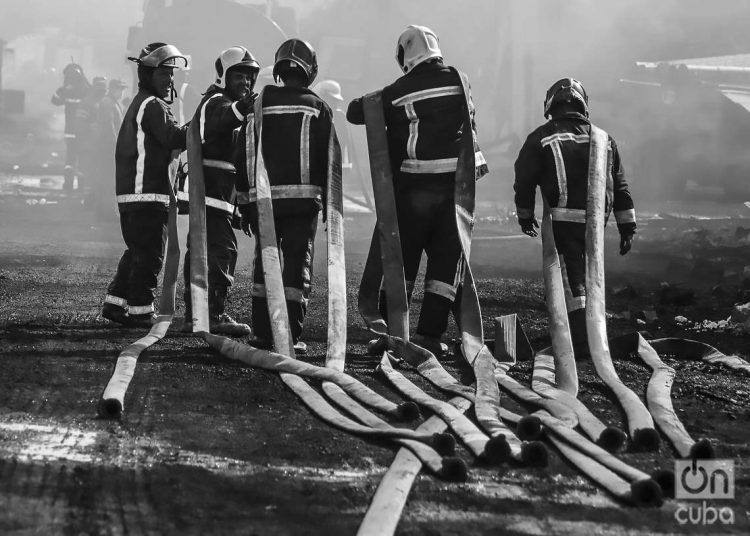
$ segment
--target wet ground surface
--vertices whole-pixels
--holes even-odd
[[[0,534],[354,534],[396,449],[390,444],[359,439],[334,429],[312,416],[276,375],[228,361],[191,336],[175,332],[142,355],[125,401],[122,421],[97,420],[95,408],[120,350],[143,334],[138,331],[113,328],[99,317],[101,301],[122,249],[118,226],[114,222],[96,223],[73,201],[38,207],[5,199],[0,208]],[[613,498],[577,472],[552,450],[548,469],[476,465],[465,449],[458,452],[470,467],[466,484],[446,483],[424,473],[415,482],[399,526],[400,534],[562,534],[749,533],[750,385],[748,378],[702,363],[664,359],[677,370],[672,401],[690,434],[712,439],[720,457],[735,459],[736,499],[707,505],[732,508],[735,524],[679,524],[674,515],[683,506],[701,506],[699,501],[668,501],[659,509],[632,508]],[[726,318],[742,287],[726,283],[727,292],[717,297],[712,278],[694,269],[675,240],[697,226],[733,229],[744,222],[661,222],[645,224],[629,257],[607,256],[611,290],[629,283],[636,293],[608,295],[611,335],[646,329],[652,337],[681,336],[707,341],[726,352],[750,358],[750,338],[739,333],[697,332],[672,321],[679,314],[694,322]],[[540,246],[492,217],[478,224],[472,259],[489,338],[494,316],[517,312],[536,350],[549,344],[539,267]],[[390,399],[400,399],[374,370],[376,362],[364,354],[367,336],[354,306],[372,222],[359,217],[347,221],[349,320],[347,371]],[[316,279],[305,336],[309,345],[308,362],[323,364],[325,348],[325,247],[317,248]],[[624,427],[623,414],[588,362],[578,363],[582,401],[606,422]],[[240,235],[240,262],[228,312],[242,320],[249,321],[251,240]],[[673,466],[675,452],[665,441],[658,453],[624,453],[621,458],[647,472]],[[649,373],[644,364],[625,358],[615,364],[624,382],[643,397]],[[661,280],[696,289],[695,299],[685,307],[659,303]],[[443,364],[456,375],[468,379],[470,372],[452,357]],[[521,362],[510,374],[528,383],[531,363]],[[647,324],[638,324],[636,312],[655,308]],[[433,390],[408,371],[407,375],[433,394]],[[617,237],[608,235],[611,250]],[[413,311],[422,301],[417,293]],[[508,398],[508,407],[521,409]]]

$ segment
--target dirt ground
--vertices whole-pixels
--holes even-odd
[[[71,201],[50,205],[29,205],[6,196],[0,204],[0,534],[354,534],[395,451],[392,445],[349,436],[315,419],[275,375],[225,360],[192,336],[174,332],[142,356],[127,395],[121,422],[96,419],[96,406],[120,350],[143,334],[108,325],[99,315],[101,300],[123,248],[116,220],[94,223],[85,208]],[[692,437],[712,439],[720,458],[735,459],[736,500],[709,504],[732,508],[735,524],[681,525],[674,519],[678,508],[701,503],[669,500],[660,508],[633,508],[615,500],[573,469],[551,448],[549,468],[477,466],[465,449],[458,452],[470,467],[467,483],[447,483],[423,473],[412,490],[397,532],[410,535],[463,534],[746,534],[750,532],[750,386],[747,378],[703,363],[664,359],[678,371],[673,390],[673,403]],[[708,341],[723,351],[750,358],[747,334],[688,329],[694,322],[727,319],[733,304],[745,298],[730,265],[742,270],[750,255],[715,257],[700,240],[702,231],[729,234],[748,220],[688,220],[677,218],[645,222],[630,256],[608,255],[610,336],[644,329],[651,337],[678,336]],[[492,319],[499,314],[518,313],[535,349],[549,344],[540,274],[540,243],[518,235],[500,214],[488,209],[477,227],[472,255],[488,337],[492,338]],[[346,221],[349,304],[347,371],[394,401],[399,398],[374,370],[376,362],[365,354],[367,334],[356,311],[356,290],[372,225],[369,217],[353,216]],[[316,278],[305,335],[310,351],[304,359],[322,365],[326,346],[325,249],[320,242],[315,262]],[[623,415],[589,363],[579,363],[582,401],[606,422],[624,428]],[[240,235],[240,261],[228,311],[239,320],[249,321],[251,240]],[[621,458],[647,472],[673,468],[674,450],[664,441],[658,453],[624,453]],[[614,364],[625,382],[643,397],[649,373],[644,364],[626,358]],[[662,282],[696,291],[688,305],[662,303]],[[522,361],[510,374],[528,383],[532,364]],[[465,380],[471,373],[451,356],[444,365]],[[608,233],[609,250],[615,250],[616,236]],[[435,392],[409,372],[418,385]],[[677,314],[690,321],[675,325]],[[422,303],[417,292],[413,312]],[[619,290],[628,283],[634,291]]]

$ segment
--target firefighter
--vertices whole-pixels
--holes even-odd
[[[121,101],[127,84],[118,79],[113,79],[109,81],[107,93],[99,103],[96,132],[97,136],[97,156],[99,160],[98,169],[99,173],[95,186],[96,193],[95,198],[97,216],[101,219],[108,217],[115,213],[116,205],[111,204],[114,198],[115,154],[116,141],[123,118],[123,111]]]
[[[63,191],[69,192],[73,190],[74,181],[79,171],[79,155],[78,122],[77,113],[81,103],[88,93],[91,86],[84,74],[81,66],[75,63],[70,63],[63,69],[63,86],[57,89],[51,100],[55,106],[64,106],[65,114],[64,136],[66,144],[66,157],[65,161]]]
[[[216,79],[206,92],[195,113],[194,120],[199,123],[202,146],[203,168],[205,182],[208,277],[209,293],[209,319],[211,332],[237,336],[250,335],[249,325],[235,322],[225,311],[225,302],[229,287],[233,284],[237,253],[237,242],[232,225],[235,203],[236,169],[234,163],[234,134],[241,126],[247,115],[252,112],[256,94],[252,92],[259,70],[259,64],[245,47],[233,46],[221,52],[215,63]],[[190,285],[190,240],[188,239],[184,268],[186,314],[185,331],[192,331],[192,315]]]
[[[396,59],[404,75],[382,90],[382,94],[394,188],[407,294],[411,296],[423,251],[427,254],[423,301],[414,342],[438,355],[446,354],[447,347],[440,339],[446,331],[449,313],[454,307],[462,278],[462,251],[455,218],[454,188],[466,99],[463,93],[459,71],[444,64],[436,34],[427,27],[411,25],[398,38]],[[357,97],[347,108],[347,119],[354,124],[364,124],[363,100]],[[476,145],[476,179],[487,173],[487,164]],[[380,310],[385,319],[385,293],[380,291]],[[474,110],[472,104],[470,112],[473,124]]]
[[[81,102],[76,111],[78,130],[77,136],[78,140],[79,160],[81,174],[78,175],[78,189],[82,192],[86,189],[86,204],[89,204],[92,191],[96,189],[102,178],[101,159],[98,128],[100,103],[107,93],[107,79],[101,76],[97,76],[93,78],[90,90]]]
[[[334,119],[334,124],[341,146],[343,165],[344,170],[352,168],[351,158],[352,160],[351,149],[352,143],[345,112],[342,108],[345,101],[342,92],[341,86],[336,80],[327,79],[316,83],[312,90],[326,102],[332,110]]]
[[[548,122],[534,130],[525,141],[515,163],[515,202],[519,226],[525,234],[536,238],[539,225],[534,214],[535,198],[537,185],[550,208],[555,242],[560,259],[572,340],[576,357],[588,356],[588,347],[585,320],[585,220],[588,184],[590,122],[587,93],[580,82],[571,78],[564,78],[554,83],[547,92],[544,103],[544,115]],[[625,178],[623,165],[614,139],[609,135],[608,160],[610,164],[608,182],[612,187],[606,198],[606,215],[613,209],[620,237],[620,255],[626,255],[630,249],[636,228],[634,205]]]
[[[172,187],[169,170],[174,158],[173,152],[186,149],[187,125],[179,126],[173,116],[169,104],[174,98],[173,69],[187,66],[187,59],[175,46],[157,42],[148,45],[142,49],[138,58],[127,58],[137,63],[138,92],[131,102],[126,112],[118,135],[115,153],[116,175],[116,197],[118,204],[122,234],[127,248],[119,262],[115,276],[108,288],[101,316],[111,321],[135,327],[150,327],[154,314],[154,293],[163,261],[167,232],[167,221]]]
[[[306,345],[300,339],[310,294],[312,277],[313,248],[319,213],[326,205],[326,193],[329,139],[333,125],[332,113],[328,105],[309,88],[317,73],[318,66],[315,52],[310,44],[299,39],[289,39],[276,51],[273,72],[274,80],[282,82],[281,86],[268,85],[262,94],[262,153],[270,183],[276,233],[283,269],[283,280],[291,333],[296,353],[306,353]],[[253,338],[249,343],[255,347],[268,348],[272,346],[271,326],[268,311],[260,245],[256,239],[252,295],[252,318]],[[244,231],[248,234],[258,233],[258,217],[254,169],[247,170],[244,148],[248,128],[244,127],[240,134],[238,163],[238,201]]]

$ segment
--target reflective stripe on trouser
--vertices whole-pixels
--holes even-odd
[[[286,302],[292,339],[296,343],[302,332],[311,287],[314,240],[317,228],[318,214],[299,216],[283,216],[274,219],[282,267],[282,277],[285,289]],[[265,296],[264,277],[259,242],[256,241],[253,275],[252,310],[252,328],[255,336],[271,341],[271,328]]]
[[[462,272],[459,268],[462,255],[460,243],[456,227],[453,191],[453,182],[448,182],[442,187],[427,187],[414,182],[397,184],[396,200],[405,276],[406,281],[415,281],[423,251],[428,255],[425,277],[425,291],[417,328],[417,334],[440,338],[447,329],[448,317],[456,302],[458,284],[462,279]],[[384,293],[381,292],[379,310],[387,322]]]
[[[166,241],[168,212],[151,208],[139,209],[120,213],[121,230],[127,248],[119,261],[116,273],[107,290],[108,295],[116,297],[127,297],[128,310],[131,315],[140,314],[147,314],[153,311],[154,294],[158,283],[158,276],[162,266]]]
[[[237,243],[235,234],[231,224],[231,215],[223,211],[212,211],[206,210],[206,232],[209,298],[209,315],[214,317],[224,312],[225,301],[227,290],[233,283],[237,257]],[[188,235],[184,266],[184,274],[185,290],[183,295],[187,313],[191,312],[190,279],[190,240]]]

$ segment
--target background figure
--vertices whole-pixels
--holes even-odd
[[[351,169],[351,152],[352,141],[348,123],[344,108],[344,98],[342,92],[341,86],[337,81],[328,79],[319,82],[312,88],[314,92],[324,100],[328,104],[332,111],[334,124],[341,146],[343,165],[345,169]]]
[[[80,65],[71,62],[63,69],[63,86],[57,89],[51,100],[52,104],[65,107],[65,119],[64,134],[66,145],[66,152],[63,191],[68,192],[73,191],[74,181],[79,172],[79,133],[77,113],[81,103],[88,93],[91,86],[86,78]]]
[[[82,193],[86,193],[87,205],[91,204],[92,193],[95,191],[97,182],[101,180],[101,172],[100,167],[101,159],[98,153],[100,148],[98,126],[99,105],[107,92],[107,81],[105,77],[98,76],[93,79],[88,93],[81,102],[77,110],[79,166],[81,172],[78,176],[78,190]]]
[[[536,187],[540,188],[543,198],[550,208],[555,244],[559,255],[572,341],[576,357],[589,356],[585,317],[586,295],[586,250],[585,241],[591,123],[589,119],[588,96],[581,83],[569,77],[558,81],[549,88],[545,97],[544,116],[550,120],[532,132],[523,145],[515,163],[515,202],[519,225],[525,234],[535,237],[539,226],[534,214]],[[620,254],[625,255],[630,249],[636,226],[634,205],[628,188],[616,143],[610,135],[608,153],[608,171],[605,215],[614,210],[620,237]]]
[[[109,82],[107,94],[101,99],[98,109],[96,130],[98,147],[95,152],[98,162],[98,174],[92,186],[94,192],[92,196],[95,205],[96,215],[101,219],[107,218],[116,213],[116,204],[113,204],[114,195],[115,165],[115,150],[117,137],[123,120],[123,111],[121,100],[127,85],[119,79],[113,79]]]

